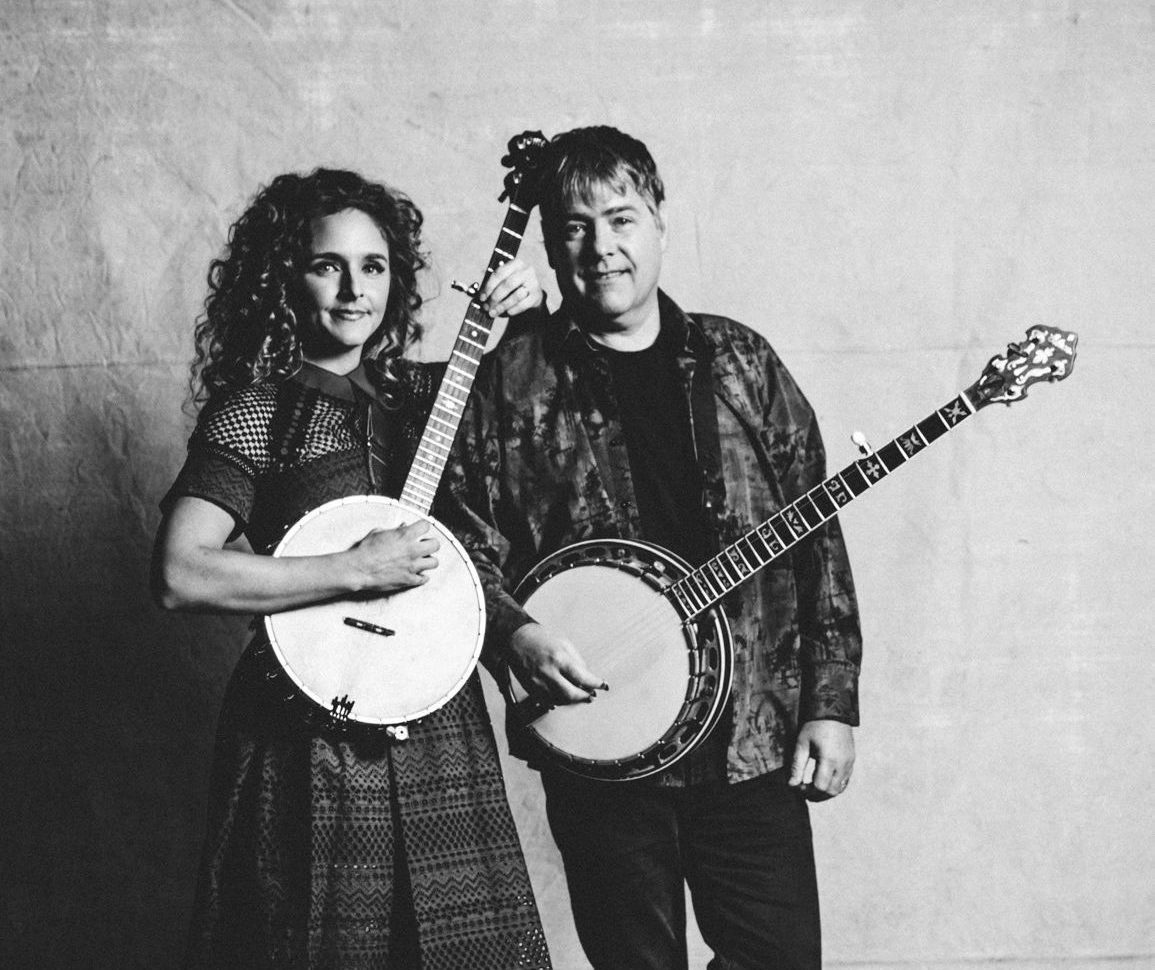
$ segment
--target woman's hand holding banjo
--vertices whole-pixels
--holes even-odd
[[[429,580],[427,573],[439,564],[435,554],[442,545],[426,520],[417,520],[391,529],[373,529],[344,555],[351,557],[355,568],[363,583],[356,592],[386,593],[423,584]]]

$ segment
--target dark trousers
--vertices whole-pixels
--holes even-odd
[[[784,770],[734,785],[709,784],[684,788],[659,788],[643,782],[594,782],[551,769],[543,773],[550,827],[563,859],[576,927],[586,955],[596,970],[683,970],[687,969],[685,888],[688,884],[700,932],[715,955],[709,970],[819,970],[821,963],[819,908],[809,816],[804,797],[787,786]]]

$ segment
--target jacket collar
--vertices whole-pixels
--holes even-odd
[[[713,355],[713,347],[701,326],[693,317],[686,313],[663,291],[659,289],[660,334],[657,340],[676,348],[677,357],[708,361]],[[548,357],[561,353],[572,359],[599,354],[602,349],[577,323],[564,302],[551,319],[545,338],[545,350]]]

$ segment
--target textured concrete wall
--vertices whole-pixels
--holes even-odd
[[[478,274],[501,220],[499,156],[512,132],[609,121],[648,140],[669,181],[672,233],[666,287],[686,307],[730,314],[769,335],[821,415],[834,467],[853,459],[848,433],[860,427],[880,444],[970,384],[990,356],[1036,321],[1079,330],[1083,352],[1072,378],[1009,410],[989,409],[842,515],[860,588],[867,645],[859,767],[848,795],[814,810],[829,966],[1041,967],[1155,966],[1154,855],[1146,800],[1153,784],[1150,530],[1153,300],[1149,264],[1155,241],[1155,13],[1147,0],[699,0],[444,2],[440,0],[7,0],[0,11],[0,652],[0,964],[51,968],[173,967],[191,898],[213,722],[244,623],[162,615],[146,599],[146,567],[158,500],[180,464],[189,423],[179,410],[206,265],[252,190],[278,172],[326,163],[352,166],[408,189],[425,210],[437,263],[428,280],[431,357],[442,353],[465,308],[446,281]],[[583,968],[533,777],[511,764],[508,778],[559,969]]]

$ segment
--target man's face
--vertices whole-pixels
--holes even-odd
[[[589,202],[572,198],[561,211],[559,224],[548,245],[548,256],[563,296],[576,307],[583,323],[591,328],[629,334],[657,312],[657,293],[662,257],[667,241],[665,221],[660,206],[655,213],[631,183],[622,190],[604,183],[596,188]]]

